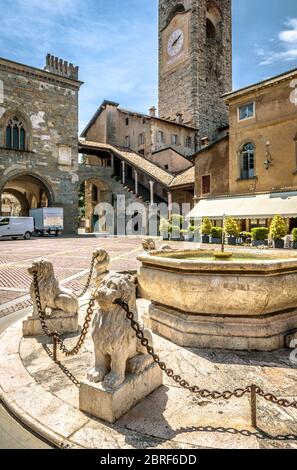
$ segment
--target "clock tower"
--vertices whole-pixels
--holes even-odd
[[[212,141],[217,137],[219,129],[228,124],[227,110],[221,96],[232,89],[232,33],[231,0],[159,0],[159,117],[175,121],[182,114],[183,123],[197,127],[199,139],[207,137]]]

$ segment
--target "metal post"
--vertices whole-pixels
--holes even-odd
[[[57,337],[55,336],[53,336],[53,359],[56,364],[57,362]]]
[[[255,429],[257,429],[257,396],[256,391],[257,387],[256,385],[252,385],[251,390],[251,417],[252,427]]]

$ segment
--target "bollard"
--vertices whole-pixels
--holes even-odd
[[[252,385],[251,388],[251,417],[252,427],[256,429],[257,429],[257,397],[256,393],[257,387],[256,385]]]

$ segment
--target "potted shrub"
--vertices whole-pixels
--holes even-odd
[[[211,221],[209,218],[205,218],[203,221],[201,228],[202,236],[202,243],[208,244],[210,240],[209,239],[210,234],[213,226]]]
[[[212,227],[210,234],[211,237],[210,240],[212,244],[220,244],[222,243],[223,229],[220,227]]]
[[[162,218],[160,221],[159,229],[160,233],[163,238],[163,240],[169,240],[170,236],[170,225],[168,221],[168,220]]]
[[[270,229],[270,238],[273,240],[274,244],[274,248],[281,249],[285,248],[284,247],[284,242],[283,238],[287,235],[288,231],[286,223],[284,219],[279,215],[278,215],[276,216],[275,216],[271,224]]]
[[[194,239],[194,233],[195,227],[191,225],[189,225],[186,231],[185,240],[188,241],[193,241]]]
[[[183,239],[182,231],[180,227],[181,226],[175,225],[170,225],[171,239],[177,241],[182,241]]]
[[[297,249],[297,228],[295,228],[292,230],[293,242],[293,249]]]
[[[255,247],[264,245],[268,245],[268,238],[269,232],[268,228],[264,227],[256,227],[251,230],[252,236],[252,246],[256,246]]]
[[[240,231],[237,222],[231,217],[226,217],[224,228],[226,235],[227,233],[228,245],[236,245],[236,240],[239,235]]]
[[[245,231],[240,233],[240,237],[242,238],[244,244],[245,242],[248,245],[250,245],[252,241],[252,234],[251,232],[247,232]]]

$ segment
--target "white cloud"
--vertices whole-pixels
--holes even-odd
[[[287,29],[282,30],[278,35],[278,39],[276,40],[270,39],[270,43],[273,43],[275,48],[274,50],[266,47],[257,47],[256,52],[261,59],[260,65],[269,65],[273,64],[277,62],[292,62],[297,60],[297,18],[289,18],[285,25]]]

